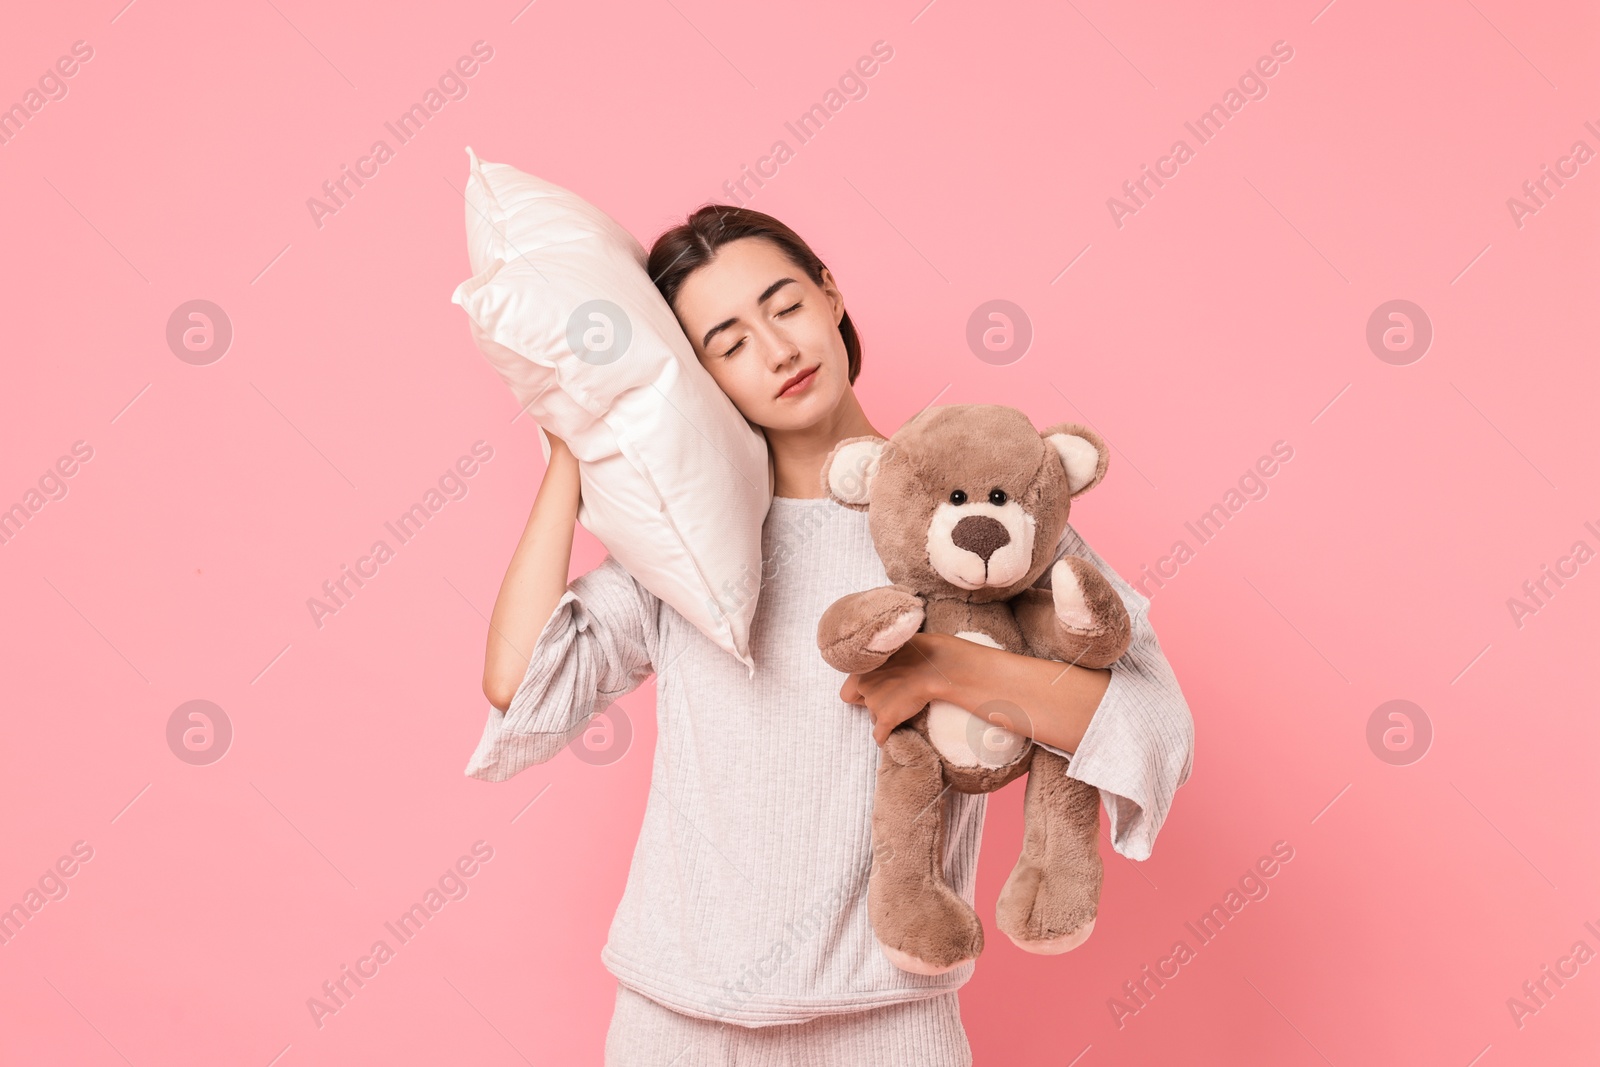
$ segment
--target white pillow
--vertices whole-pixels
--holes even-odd
[[[540,428],[541,448],[550,457],[543,427],[566,441],[579,461],[582,490],[577,518],[640,583],[754,672],[748,638],[761,576],[761,531],[772,497],[765,437],[737,409],[702,367],[672,311],[647,274],[645,249],[622,226],[574,193],[507,165],[480,161],[468,146],[470,168],[465,194],[470,277],[451,296],[465,310],[478,345]]]

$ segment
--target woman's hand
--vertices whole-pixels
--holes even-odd
[[[948,700],[988,721],[1070,752],[1076,751],[1109,685],[1112,672],[1108,668],[1092,669],[1016,654],[950,635],[918,632],[876,670],[848,675],[839,693],[843,701],[866,706],[872,715],[874,739],[881,747],[892,730],[916,714],[932,699]]]
[[[949,682],[939,665],[946,642],[957,639],[944,635],[918,632],[882,664],[872,671],[849,674],[840,690],[840,698],[846,702],[865,706],[872,716],[874,740],[882,747],[892,730],[916,714],[933,699],[941,697],[947,690]]]

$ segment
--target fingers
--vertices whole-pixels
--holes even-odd
[[[840,699],[847,703],[862,703],[862,694],[859,684],[860,674],[853,673],[848,675],[840,690]]]
[[[912,717],[921,706],[906,700],[900,693],[886,693],[884,697],[872,711],[874,739],[880,747],[886,743],[889,735],[897,728]]]
[[[927,693],[916,686],[916,676],[911,670],[890,668],[886,665],[871,672],[849,674],[838,693],[842,701],[864,707],[871,718],[874,741],[882,747],[893,730],[912,717],[927,703]]]
[[[869,703],[861,684],[861,676],[858,672],[848,675],[840,690],[840,699],[847,703],[861,705],[866,709],[873,725],[873,735],[876,742],[881,747],[886,741],[888,735],[899,722],[894,721],[886,704],[879,700],[876,707]]]
[[[888,738],[891,733],[915,714],[915,709],[886,709],[883,713],[874,717],[874,739],[880,747],[886,744]]]

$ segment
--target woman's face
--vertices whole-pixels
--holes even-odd
[[[799,429],[814,425],[834,410],[849,387],[848,356],[838,325],[844,313],[844,300],[825,268],[820,287],[768,240],[752,236],[723,245],[712,260],[689,275],[679,291],[674,310],[703,365],[748,421],[768,429]]]

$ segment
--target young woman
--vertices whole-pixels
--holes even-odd
[[[874,941],[866,910],[872,795],[882,746],[891,730],[937,697],[971,709],[1001,698],[1027,710],[1026,733],[1070,761],[1071,775],[1098,788],[1109,813],[1113,848],[1144,860],[1193,759],[1191,714],[1148,620],[1149,604],[1069,528],[1056,555],[1079,554],[1097,564],[1125,600],[1133,621],[1133,645],[1110,670],[1069,668],[942,635],[920,634],[875,671],[845,677],[826,665],[815,646],[816,625],[825,608],[846,593],[889,583],[868,533],[866,513],[841,506],[822,493],[821,464],[842,437],[882,434],[871,425],[852,388],[861,368],[862,345],[834,278],[805,242],[779,221],[748,209],[710,205],[658,238],[648,259],[651,276],[682,324],[703,367],[768,441],[775,494],[763,531],[763,574],[751,636],[755,677],[607,557],[593,571],[566,583],[580,489],[577,461],[553,435],[549,465],[493,610],[483,688],[493,708],[467,774],[496,781],[555,756],[610,703],[656,674],[658,735],[646,812],[625,890],[601,959],[619,980],[605,1063],[636,1067],[736,1063],[954,1066],[972,1063],[955,992],[974,972],[971,960],[939,975],[911,974],[892,965]],[[986,797],[946,792],[946,867],[951,884],[970,906]]]

